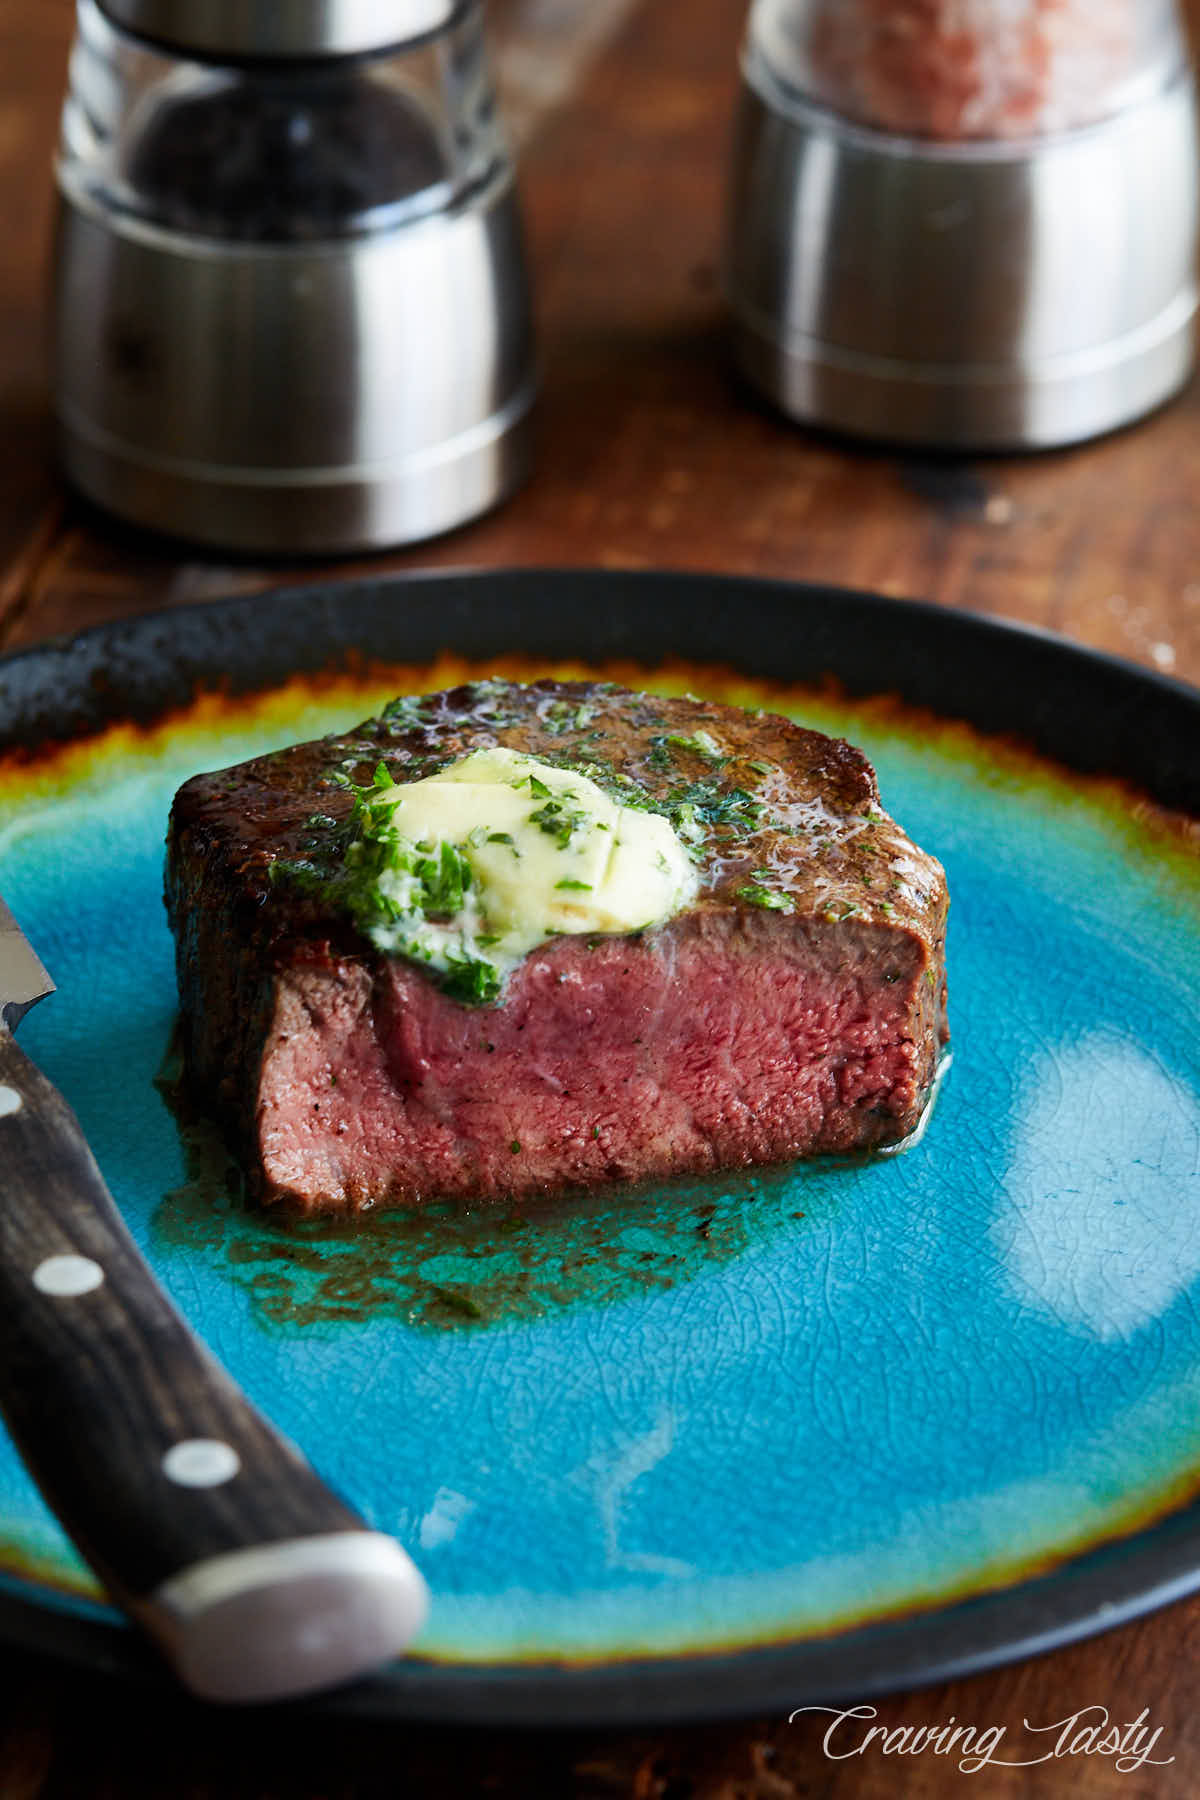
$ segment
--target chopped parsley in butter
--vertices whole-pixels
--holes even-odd
[[[504,978],[530,951],[559,934],[628,934],[663,922],[692,900],[699,884],[694,860],[667,818],[655,812],[622,806],[584,775],[501,747],[474,751],[427,778],[397,785],[381,764],[372,787],[357,791],[358,834],[345,853],[349,903],[357,924],[380,951],[420,962],[441,975],[448,990],[463,1000],[488,1001],[497,997]]]

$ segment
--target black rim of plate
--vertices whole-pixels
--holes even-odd
[[[707,574],[528,569],[404,575],[299,587],[136,616],[0,658],[0,753],[88,735],[119,719],[151,724],[207,686],[248,694],[288,678],[364,663],[426,663],[446,650],[477,661],[502,655],[659,665],[676,657],[786,684],[816,685],[832,677],[847,696],[889,695],[996,736],[1020,741],[1075,772],[1114,777],[1179,811],[1200,813],[1200,690],[1038,630],[927,604],[811,585]],[[507,1725],[628,1724],[780,1712],[927,1684],[1049,1650],[1142,1614],[1200,1589],[1200,1500],[1016,1585],[831,1634],[751,1648],[595,1663],[439,1664],[411,1657],[376,1678],[304,1705],[343,1712]],[[0,1638],[69,1658],[96,1670],[158,1682],[166,1677],[134,1632],[48,1604],[0,1592]]]

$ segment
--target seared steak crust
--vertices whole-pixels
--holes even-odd
[[[166,879],[189,1073],[231,1130],[258,1194],[314,1211],[411,1204],[447,1195],[475,1198],[883,1146],[905,1137],[919,1121],[945,1038],[944,932],[947,900],[943,872],[882,811],[873,771],[860,751],[773,715],[589,684],[542,681],[527,687],[488,681],[398,703],[348,735],[308,743],[185,783],[171,812]],[[346,783],[367,784],[382,759],[397,782],[417,780],[472,750],[501,745],[581,770],[611,791],[704,829],[697,901],[663,926],[625,937],[558,937],[528,955],[494,1006],[461,1005],[409,962],[380,955],[331,904],[322,876],[341,858],[353,797]]]

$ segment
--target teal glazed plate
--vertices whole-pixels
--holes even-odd
[[[690,575],[518,571],[385,579],[188,608],[116,624],[0,661],[0,888],[59,986],[21,1025],[20,1040],[72,1102],[126,1220],[166,1289],[239,1382],[369,1522],[401,1540],[429,1579],[433,1609],[413,1652],[374,1679],[321,1704],[410,1717],[553,1723],[698,1717],[858,1698],[1054,1646],[1200,1588],[1200,857],[1200,696],[1183,686],[1025,629],[869,595]],[[173,790],[190,773],[357,722],[394,693],[484,674],[586,674],[779,710],[860,743],[876,765],[886,806],[948,870],[952,1058],[922,1138],[890,1158],[795,1165],[536,1203],[291,1227],[246,1208],[236,1167],[175,1081],[173,953],[160,898],[163,834]],[[0,1443],[0,1636],[152,1680],[166,1678],[100,1592],[3,1439]]]

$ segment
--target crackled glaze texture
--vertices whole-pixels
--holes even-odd
[[[955,1056],[923,1139],[901,1156],[855,1164],[808,1166],[547,1206],[291,1230],[246,1212],[221,1148],[155,1086],[175,1020],[172,950],[160,899],[164,823],[173,789],[186,774],[363,718],[405,677],[234,704],[209,703],[149,736],[120,731],[97,746],[0,772],[0,850],[5,894],[60,986],[21,1026],[21,1040],[72,1100],[132,1230],[190,1318],[251,1394],[376,1526],[397,1534],[428,1575],[434,1606],[418,1651],[449,1663],[656,1655],[782,1641],[1006,1583],[1167,1511],[1200,1484],[1194,1425],[1200,1339],[1196,1028],[1200,880],[1187,846],[1121,795],[924,719],[793,696],[795,716],[858,741],[876,764],[885,805],[945,865],[952,899],[948,958]],[[97,1596],[6,1443],[0,1444],[0,1511],[10,1589],[86,1611]],[[779,695],[691,670],[664,684],[750,705]],[[431,689],[457,671],[427,670]]]

